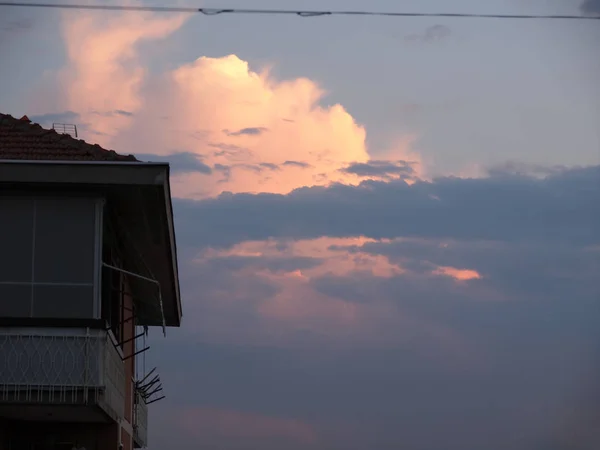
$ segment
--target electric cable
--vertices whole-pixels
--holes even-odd
[[[357,11],[333,10],[296,10],[272,9],[213,8],[181,7],[176,6],[112,5],[103,4],[92,5],[64,3],[40,3],[18,2],[0,2],[0,6],[9,7],[44,8],[80,10],[107,11],[171,13],[198,13],[208,16],[214,16],[228,14],[257,15],[293,15],[306,18],[324,16],[372,16],[389,17],[460,18],[497,19],[530,19],[579,20],[600,20],[600,15],[551,15],[529,14],[495,14],[473,13],[438,13],[416,12]]]

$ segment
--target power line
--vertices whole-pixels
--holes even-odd
[[[391,12],[363,11],[337,11],[315,10],[288,10],[272,9],[208,8],[157,6],[93,5],[62,3],[37,3],[15,2],[0,2],[0,6],[15,7],[42,8],[106,11],[127,11],[167,13],[198,13],[208,16],[214,16],[223,14],[286,15],[294,15],[302,17],[333,16],[371,16],[404,17],[456,18],[521,19],[585,20],[600,20],[600,16],[560,15],[535,15],[501,14],[455,13]]]

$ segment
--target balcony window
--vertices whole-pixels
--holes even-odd
[[[0,197],[0,317],[71,318],[99,318],[99,285],[100,257],[99,250],[101,239],[100,227],[102,212],[100,199],[87,197],[29,196]]]

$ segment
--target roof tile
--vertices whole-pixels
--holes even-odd
[[[139,161],[132,155],[121,155],[112,150],[106,150],[96,144],[92,145],[82,140],[77,139],[67,134],[60,134],[52,129],[44,129],[40,125],[32,123],[26,115],[19,119],[0,113],[0,160],[49,160],[72,161],[105,161],[109,162],[126,161],[134,162]]]

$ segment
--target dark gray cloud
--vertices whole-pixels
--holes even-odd
[[[298,189],[287,195],[263,194],[227,194],[215,199],[200,201],[176,200],[176,208],[179,219],[179,233],[196,246],[209,245],[228,245],[249,239],[282,238],[312,238],[322,236],[353,236],[362,235],[378,239],[404,236],[439,238],[494,240],[517,242],[537,241],[542,242],[557,240],[567,244],[580,245],[600,243],[600,166],[565,170],[542,179],[504,174],[481,179],[439,178],[431,182],[418,182],[410,186],[402,181],[384,182],[367,181],[358,186],[339,185]]]
[[[291,272],[296,270],[307,269],[314,267],[322,261],[318,258],[302,257],[260,257],[240,256],[219,257],[210,259],[210,268],[218,268],[222,270],[239,270],[250,266],[256,270],[268,269],[273,272]]]
[[[443,178],[410,186],[402,182],[368,182],[356,187],[336,185],[326,188],[304,188],[285,195],[224,194],[214,200],[176,202],[176,220],[180,253],[186,327],[164,341],[152,342],[170,401],[154,418],[150,436],[155,447],[171,446],[174,429],[178,446],[243,450],[251,448],[337,450],[381,449],[516,450],[594,450],[600,442],[595,423],[599,415],[597,377],[600,366],[600,283],[596,280],[600,267],[600,167],[548,169],[510,164],[492,169],[488,179]],[[467,360],[444,354],[445,333],[436,342],[441,351],[432,354],[419,333],[395,346],[330,346],[320,331],[289,327],[285,322],[270,335],[258,310],[264,299],[278,295],[280,287],[257,273],[263,270],[288,272],[313,268],[321,259],[289,256],[284,239],[358,235],[401,240],[370,242],[361,246],[337,246],[330,249],[381,256],[414,272],[411,276],[378,277],[364,271],[340,277],[324,272],[308,284],[318,292],[361,307],[390,305],[403,317],[409,317],[426,326],[449,331],[466,345]],[[182,426],[177,411],[206,408],[291,419],[314,429],[319,439],[313,444],[265,439],[216,438],[210,433],[194,435]],[[282,238],[279,257],[222,255],[206,259],[197,256],[204,248],[269,237]],[[448,278],[430,276],[437,265],[477,270],[484,278],[460,284]],[[247,336],[265,332],[269,346],[244,339],[227,344],[219,333]],[[372,331],[379,335],[393,329],[400,337],[405,331],[400,323],[384,323]]]
[[[581,5],[581,11],[586,14],[600,14],[600,0],[584,0],[584,1]]]
[[[30,30],[33,26],[33,21],[28,18],[23,18],[21,19],[10,20],[5,22],[0,23],[0,31],[8,33],[21,33]]]
[[[288,160],[283,163],[284,166],[291,166],[303,168],[308,168],[312,167],[308,163],[299,161],[294,161]]]
[[[403,179],[413,178],[415,174],[414,168],[413,167],[415,163],[406,161],[372,160],[366,163],[356,163],[352,164],[346,168],[342,169],[342,172],[353,174],[364,177],[379,177],[383,179],[388,179],[399,176]]]
[[[78,122],[80,118],[79,114],[72,111],[65,111],[63,112],[49,113],[38,115],[29,116],[30,120],[33,122],[41,124],[64,123],[73,123]]]
[[[200,158],[196,154],[189,152],[176,152],[167,156],[163,156],[151,154],[136,154],[135,156],[142,161],[155,162],[169,162],[172,173],[186,173],[195,172],[208,175],[212,173],[212,168],[202,162]]]
[[[93,110],[92,113],[99,116],[106,117],[122,116],[129,117],[133,117],[134,113],[128,111],[120,110],[105,111],[101,111]]]
[[[268,131],[268,129],[263,127],[247,127],[249,128],[244,128],[240,130],[234,131],[224,130],[224,133],[228,135],[229,136],[244,136],[242,135],[250,136],[254,136],[259,135],[267,131]]]
[[[462,367],[459,361],[430,358],[417,340],[403,347],[330,349],[326,345],[305,347],[315,338],[307,331],[287,329],[306,345],[297,349],[280,347],[275,336],[272,346],[218,344],[182,336],[151,344],[161,359],[166,386],[187,386],[183,389],[170,388],[169,401],[173,405],[151,429],[152,444],[158,447],[173,445],[170,435],[175,429],[179,446],[211,448],[226,444],[231,449],[313,448],[320,450],[396,449],[401,448],[464,450],[487,449],[539,450],[562,449],[592,450],[598,443],[593,421],[600,411],[585,398],[594,393],[600,346],[597,272],[600,268],[600,254],[582,246],[598,242],[598,168],[549,170],[546,180],[517,174],[524,171],[510,166],[493,170],[491,178],[479,180],[442,179],[410,186],[400,183],[368,183],[356,188],[338,186],[300,190],[286,196],[229,194],[208,202],[177,202],[178,241],[186,249],[217,243],[231,243],[250,238],[367,235],[403,236],[410,229],[413,239],[335,249],[382,255],[423,275],[438,264],[475,269],[485,278],[462,286],[444,278],[376,277],[363,273],[348,277],[324,275],[310,282],[317,291],[346,301],[364,304],[388,303],[425,323],[442,324],[477,346],[475,364]],[[248,268],[289,271],[312,267],[320,261],[314,258],[221,256],[199,263],[190,263],[191,251],[181,265],[185,304],[197,334],[209,329],[249,330],[263,327],[255,309],[262,299],[277,294],[276,288],[258,276],[240,277],[239,272]],[[217,438],[208,433],[193,437],[176,415],[178,410],[208,407],[269,417],[291,418],[315,429],[319,441],[311,445],[261,439]],[[235,308],[225,315],[219,305],[235,297]],[[389,227],[381,228],[380,220],[392,221]],[[200,356],[181,358],[181,354]]]
[[[162,376],[167,384],[183,383],[187,388],[169,394],[175,404],[195,407],[209,405],[235,411],[249,411],[275,417],[291,417],[313,425],[323,437],[315,449],[414,448],[424,449],[475,450],[479,448],[524,450],[560,448],[592,449],[599,442],[589,435],[596,427],[590,421],[600,413],[597,406],[587,406],[582,399],[595,390],[600,343],[597,281],[598,256],[558,246],[528,248],[475,243],[452,246],[449,256],[436,249],[436,243],[415,243],[411,246],[383,243],[368,244],[371,252],[404,259],[409,256],[448,264],[458,262],[471,267],[486,260],[485,272],[488,279],[463,288],[446,279],[413,280],[400,276],[384,279],[363,274],[349,277],[324,276],[312,283],[320,292],[353,302],[368,304],[392,302],[401,310],[426,322],[444,324],[477,346],[475,365],[463,367],[461,361],[430,359],[418,340],[394,349],[350,347],[346,351],[330,350],[327,345],[298,349],[279,347],[275,338],[272,346],[227,346],[205,343],[199,346],[189,341],[164,341],[160,355],[197,354],[200,358],[162,360],[163,367],[172,367]],[[218,259],[195,270],[199,278],[187,285],[187,304],[217,305],[218,295],[232,295],[243,287],[242,301],[225,324],[239,328],[251,323],[260,328],[251,307],[258,298],[274,294],[262,285],[231,286],[241,280],[234,272],[252,263],[265,268],[258,258],[233,257]],[[194,324],[197,331],[205,328],[217,317],[208,305]],[[506,286],[502,285],[511,275],[506,268],[512,264],[517,272],[525,272]],[[503,299],[486,298],[486,292],[500,288]],[[265,264],[276,270],[277,261],[266,257]],[[247,448],[237,442],[230,449]],[[573,275],[588,264],[588,271]],[[299,266],[291,260],[287,270]],[[277,448],[265,443],[265,449]],[[566,274],[555,281],[561,271]]]
[[[116,114],[128,117],[133,117],[134,115],[134,113],[128,111],[120,110],[114,110],[115,114]]]
[[[246,161],[251,159],[253,155],[249,149],[232,144],[218,143],[212,143],[207,144],[211,147],[220,149],[213,154],[216,156],[223,156],[227,158],[231,161]]]
[[[14,39],[22,38],[27,33],[33,30],[34,24],[38,23],[38,18],[43,20],[44,16],[38,11],[23,11],[22,9],[18,8],[3,7],[0,16],[0,48],[9,43],[14,43]]]
[[[438,42],[449,37],[452,33],[451,29],[447,26],[438,24],[426,28],[422,33],[411,34],[404,37],[406,41],[414,41],[426,43]]]
[[[416,269],[430,271],[433,266],[450,266],[477,270],[485,279],[474,282],[478,286],[486,286],[512,300],[527,298],[528,300],[545,301],[549,300],[549,293],[553,298],[560,299],[574,296],[581,299],[586,295],[600,295],[600,283],[596,282],[593,274],[600,271],[600,252],[591,249],[568,245],[563,242],[549,240],[544,242],[518,243],[474,241],[434,241],[417,240],[386,243],[368,243],[359,249],[363,252],[384,255],[393,262],[403,265],[412,260],[417,260],[428,263]]]
[[[50,113],[28,116],[32,121],[39,124],[49,126],[54,123],[64,123],[77,125],[78,128],[97,134],[103,134],[93,130],[93,123],[83,123],[80,114],[69,110],[67,111]],[[93,114],[104,117],[110,117],[119,116],[132,117],[134,113],[122,110],[115,110],[113,111],[92,111]]]
[[[600,284],[594,275],[600,271],[600,252],[575,248],[552,242],[536,245],[476,242],[456,242],[442,246],[436,241],[417,242],[382,242],[364,245],[362,251],[386,256],[393,262],[420,273],[442,266],[465,268],[478,271],[484,278],[457,285],[451,278],[402,276],[384,279],[364,275],[353,278],[325,276],[314,281],[315,288],[322,293],[360,303],[389,302],[424,319],[446,324],[467,336],[469,341],[486,343],[497,349],[504,348],[507,352],[510,346],[534,341],[557,345],[573,344],[573,339],[600,347],[600,341],[595,342],[599,335],[596,325],[600,294]],[[573,299],[577,299],[577,308],[573,308]],[[424,263],[420,271],[419,262]]]
[[[488,175],[493,177],[510,176],[521,176],[546,177],[550,175],[560,175],[561,173],[570,170],[564,166],[547,166],[536,164],[528,164],[514,161],[510,161],[502,164],[495,165],[488,168],[487,173]]]
[[[275,164],[271,163],[261,163],[258,165],[262,168],[274,171],[275,170],[279,170],[279,166]]]
[[[527,450],[548,448],[537,443],[558,444],[570,430],[582,428],[581,422],[597,416],[597,406],[587,410],[578,398],[594,391],[595,379],[591,377],[597,365],[598,332],[592,333],[599,312],[592,302],[579,302],[576,309],[568,298],[557,308],[556,302],[518,302],[492,303],[446,292],[449,284],[411,291],[397,279],[390,283],[372,278],[339,278],[337,294],[361,292],[372,301],[395,296],[401,304],[403,297],[413,296],[403,307],[445,320],[479,344],[487,357],[483,365],[465,369],[457,362],[440,363],[420,353],[419,342],[413,342],[410,348],[330,350],[326,345],[305,350],[278,348],[276,339],[271,346],[233,346],[194,342],[185,337],[152,343],[155,352],[161,355],[162,377],[167,386],[186,385],[185,389],[171,389],[169,399],[177,408],[211,406],[234,411],[250,411],[268,416],[290,417],[314,425],[322,439],[314,448],[328,450],[407,447],[423,449],[475,450],[484,446],[491,450]],[[211,277],[203,277],[194,285],[196,293],[187,295],[188,302],[208,301],[213,292]],[[165,443],[166,430],[180,430],[176,421],[152,425],[153,443]],[[571,436],[565,448],[594,449],[590,438]],[[211,310],[203,310],[203,316],[194,324],[199,331],[215,318]],[[244,313],[229,325],[252,322],[247,309],[240,305]],[[223,278],[224,266],[219,263],[212,273]],[[577,411],[579,416],[573,424],[570,411]],[[238,442],[227,448],[247,448]],[[187,443],[203,444],[188,437]],[[253,297],[247,290],[243,293],[249,299]],[[199,356],[181,358],[181,354]],[[588,432],[595,427],[586,424]],[[185,437],[185,429],[177,435]]]

